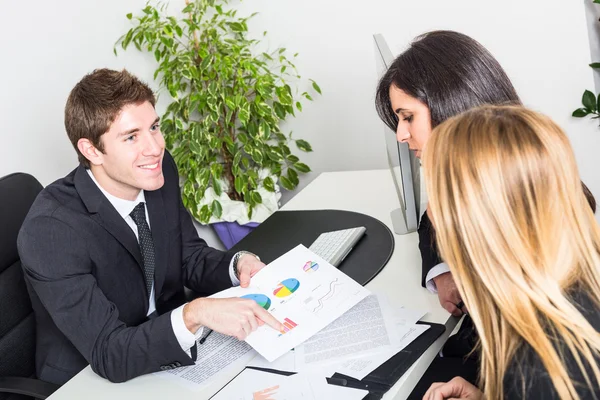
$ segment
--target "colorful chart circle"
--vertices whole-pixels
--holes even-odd
[[[313,261],[309,261],[304,265],[303,270],[306,272],[313,272],[318,270],[319,266],[316,262]]]
[[[271,301],[269,297],[263,294],[248,294],[240,297],[243,298],[253,300],[257,303],[263,308],[267,310],[268,310],[271,304]]]
[[[292,278],[287,279],[279,283],[273,293],[277,297],[281,298],[289,296],[293,293],[299,288],[300,284],[299,280]]]

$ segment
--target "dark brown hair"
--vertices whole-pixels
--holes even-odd
[[[381,119],[394,133],[397,129],[398,117],[392,109],[388,91],[392,85],[425,104],[430,109],[432,129],[449,118],[477,106],[485,104],[520,104],[521,102],[509,78],[498,62],[485,47],[467,35],[452,31],[432,31],[419,36],[411,43],[410,47],[396,58],[378,84],[375,102],[377,111]]]
[[[90,164],[79,150],[77,144],[80,139],[84,138],[89,140],[99,151],[104,152],[101,136],[109,130],[111,125],[125,106],[132,104],[138,105],[148,101],[155,107],[155,97],[149,86],[125,70],[119,71],[107,69],[97,69],[83,78],[71,91],[65,107],[65,126],[68,136],[76,151],[80,162],[89,168]]]

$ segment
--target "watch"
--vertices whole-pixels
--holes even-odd
[[[239,281],[239,272],[237,266],[239,260],[243,255],[248,254],[254,256],[260,262],[260,258],[255,254],[247,251],[238,251],[233,257],[233,263],[232,261],[233,270],[234,274]]]

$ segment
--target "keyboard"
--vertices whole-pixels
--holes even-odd
[[[366,227],[358,227],[347,229],[322,233],[312,244],[309,248],[310,250],[333,265],[337,267],[343,260],[366,231]]]

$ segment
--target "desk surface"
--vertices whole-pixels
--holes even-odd
[[[406,235],[395,235],[395,248],[391,258],[383,271],[368,284],[367,288],[374,292],[385,294],[393,306],[401,306],[428,311],[423,320],[447,325],[446,333],[435,342],[403,376],[384,397],[385,400],[406,399],[441,347],[456,324],[457,319],[453,318],[439,305],[437,296],[430,293],[420,285],[421,273],[421,262],[418,246],[418,235],[414,233]],[[284,206],[283,210],[302,210],[335,209],[359,212],[375,217],[392,229],[390,211],[398,207],[399,203],[390,172],[385,170],[335,172],[323,173]],[[142,376],[121,384],[113,384],[94,374],[88,366],[49,398],[55,400],[81,398],[88,400],[111,398],[116,400],[142,398],[146,400],[172,398],[179,396],[191,396],[198,399],[209,397],[209,393],[191,391],[187,388],[150,375]],[[231,376],[216,380],[210,390],[216,390],[229,380]]]

